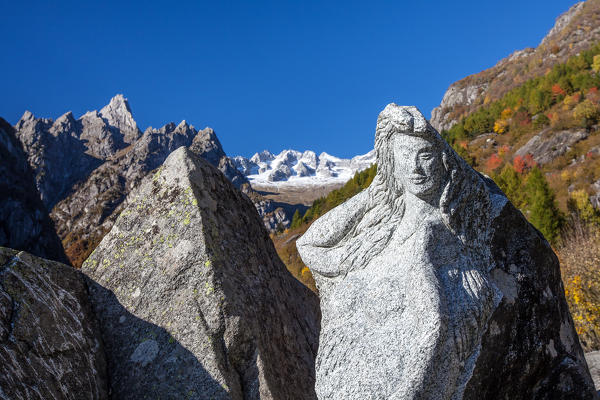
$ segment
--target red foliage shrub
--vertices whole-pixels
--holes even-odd
[[[566,91],[560,87],[561,86],[557,83],[553,85],[551,89],[554,96],[557,96],[562,95],[562,96],[566,95]]]
[[[600,103],[600,92],[597,87],[592,87],[587,91],[586,95],[586,99],[590,100],[592,103],[596,104]]]
[[[526,172],[537,165],[537,164],[533,158],[532,154],[529,153],[522,157],[518,155],[514,158],[513,163],[513,167],[516,172],[522,174]]]
[[[499,154],[493,153],[486,162],[486,168],[491,171],[496,169],[501,166],[503,162],[501,158],[497,155]]]

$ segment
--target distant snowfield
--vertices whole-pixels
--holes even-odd
[[[343,159],[328,154],[324,152],[317,156],[315,152],[311,151],[300,152],[295,150],[285,150],[275,156],[266,150],[256,154],[249,159],[239,156],[233,157],[234,164],[239,171],[246,176],[253,186],[262,187],[302,187],[340,185],[352,178],[357,171],[363,170],[375,163],[375,149],[363,155],[356,156],[351,159]]]

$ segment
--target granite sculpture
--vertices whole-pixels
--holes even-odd
[[[556,257],[545,240],[522,216],[491,181],[477,173],[454,152],[416,108],[390,104],[378,117],[375,144],[378,172],[370,187],[318,219],[296,243],[301,256],[311,270],[320,291],[322,318],[316,369],[316,391],[319,399],[451,399],[550,398],[594,398],[593,387],[565,300]]]

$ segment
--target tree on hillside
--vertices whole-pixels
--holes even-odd
[[[594,104],[588,99],[586,99],[575,107],[573,111],[573,117],[577,120],[581,121],[581,124],[586,127],[591,127],[598,119],[600,113],[598,107]]]
[[[581,189],[571,193],[566,205],[573,219],[580,220],[587,224],[593,224],[600,227],[600,211],[593,206],[590,200],[588,193],[585,190]]]
[[[596,55],[593,57],[593,61],[592,68],[594,72],[600,72],[600,55]]]
[[[495,176],[494,180],[512,203],[518,208],[522,207],[524,203],[522,185],[522,179],[521,177],[510,164],[506,164],[499,175]]]
[[[299,210],[297,208],[295,212],[293,215],[292,221],[290,227],[290,229],[293,229],[299,227],[302,222],[302,217]]]
[[[554,194],[548,184],[543,174],[536,166],[528,175],[525,186],[526,206],[529,221],[545,236],[548,241],[553,242],[558,238],[563,219],[561,214],[557,207]]]

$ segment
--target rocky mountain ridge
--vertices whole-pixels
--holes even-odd
[[[563,62],[568,58],[588,48],[600,39],[600,0],[588,0],[584,2],[578,2],[562,15],[558,17],[553,27],[536,48],[528,48],[516,51],[490,68],[462,79],[450,85],[443,97],[440,105],[432,110],[431,123],[440,132],[449,129],[463,117],[485,104],[498,99],[510,90],[518,86],[533,77],[542,75],[556,64]]]
[[[272,154],[267,149],[248,158],[239,156],[233,157],[233,161],[240,172],[247,177],[251,184],[256,187],[275,186],[325,186],[335,184],[343,184],[353,177],[356,172],[366,169],[375,162],[375,151],[373,150],[363,155],[359,155],[349,159],[342,159],[323,152],[319,155],[310,150],[302,152],[294,150],[284,150],[278,154]]]
[[[76,119],[70,111],[54,121],[43,118],[37,118],[27,111],[14,127],[28,157],[28,161],[35,174],[36,185],[46,206],[49,210],[70,261],[76,266],[80,265],[110,228],[121,210],[127,194],[151,171],[159,167],[171,152],[182,146],[188,147],[218,168],[238,187],[248,182],[244,176],[239,173],[225,153],[212,128],[198,130],[184,120],[177,125],[171,122],[158,129],[149,127],[142,134],[133,117],[128,101],[121,95],[117,95],[99,111],[91,111]]]

